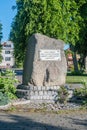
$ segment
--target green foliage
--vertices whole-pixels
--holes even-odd
[[[16,62],[15,61],[16,65],[15,63],[16,67],[17,68],[23,68],[23,61],[19,62],[15,60]]]
[[[2,24],[0,22],[0,42],[1,44],[2,34]]]
[[[61,103],[66,103],[68,99],[68,94],[69,96],[68,90],[63,86],[62,85],[58,91],[58,101]]]
[[[75,76],[73,75],[77,76],[76,75],[80,76],[82,73],[81,71],[73,71],[72,70],[71,75]]]
[[[14,42],[15,52],[14,54],[15,56],[17,64],[19,61],[22,62],[23,62],[24,57],[26,49],[27,43],[27,41],[32,34],[35,33],[39,33],[44,34],[51,37],[64,40],[66,43],[70,43],[74,45],[80,39],[79,35],[81,28],[80,23],[84,22],[83,21],[82,17],[80,14],[80,8],[85,2],[85,0],[81,1],[72,0],[74,1],[68,0],[28,0],[16,0],[17,15],[15,17],[12,23],[12,28],[10,34],[10,39]]]
[[[3,105],[4,105],[8,104],[9,100],[7,95],[1,92],[0,93],[0,106]]]
[[[85,56],[87,55],[87,49],[86,48],[87,44],[86,40],[87,42],[87,16],[86,18],[87,14],[87,0],[84,0],[84,3],[81,7],[80,5],[80,9],[79,12],[83,20],[83,21],[84,22],[80,23],[81,29],[79,34],[80,40],[76,45],[76,47],[79,53]]]
[[[11,70],[8,69],[4,72],[3,70],[0,74],[0,91],[2,99],[1,97],[0,102],[2,101],[2,103],[4,99],[5,101],[7,97],[7,101],[9,98],[9,100],[14,99],[16,98],[16,94],[14,93],[16,93],[16,89],[15,84],[16,83],[18,82],[16,78],[15,77],[15,73]],[[5,96],[5,100],[4,98]]]
[[[2,24],[0,22],[0,62],[1,62],[3,58],[1,54],[2,50],[1,40],[2,38]]]
[[[2,50],[2,45],[0,43],[0,62],[1,62],[3,58],[1,54]]]
[[[86,61],[85,63],[86,60],[85,59],[87,55],[87,48],[86,50],[87,44],[87,0],[84,0],[83,3],[85,3],[81,5],[79,9],[80,16],[82,17],[82,22],[79,23],[81,28],[80,31],[79,35],[80,39],[76,44],[75,47],[77,51],[80,55],[79,66],[80,64],[80,69],[82,70],[86,69]]]
[[[75,99],[79,99],[82,103],[87,104],[87,83],[84,79],[82,82],[83,83],[83,87],[81,88],[76,88],[74,91],[74,96],[77,98]]]

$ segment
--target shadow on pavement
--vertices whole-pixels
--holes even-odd
[[[84,129],[87,130],[87,119],[83,119],[82,117],[82,120],[80,115],[80,119],[78,116],[78,118],[74,117],[67,117],[68,120],[72,121],[72,125],[83,126],[84,126]],[[66,120],[66,117],[65,118]],[[81,129],[80,128],[80,130],[81,130]]]
[[[4,114],[0,115],[0,130],[74,130],[76,129],[72,129],[68,128],[68,125],[67,127],[61,126],[54,126],[50,124],[42,123],[44,122],[40,123],[39,120],[37,123],[33,118],[33,120],[27,117],[21,115],[19,116],[20,115],[10,114]]]

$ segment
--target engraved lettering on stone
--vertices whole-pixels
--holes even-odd
[[[58,61],[59,60],[60,62],[61,58],[60,50],[42,50],[41,48],[40,53],[40,60],[45,61],[52,61],[50,60],[54,61]]]

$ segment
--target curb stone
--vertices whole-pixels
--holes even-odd
[[[18,101],[14,102],[14,101],[10,103],[9,103],[6,105],[4,105],[0,106],[0,110],[6,110],[10,107],[13,106],[26,104],[30,103],[30,100],[27,100],[23,101]]]

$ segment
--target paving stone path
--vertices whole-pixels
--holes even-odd
[[[87,112],[76,112],[65,114],[64,113],[60,114],[51,113],[47,113],[43,112],[45,113],[35,112],[37,113],[29,112],[11,112],[13,113],[9,112],[8,113],[6,112],[0,112],[0,130],[87,130]]]

